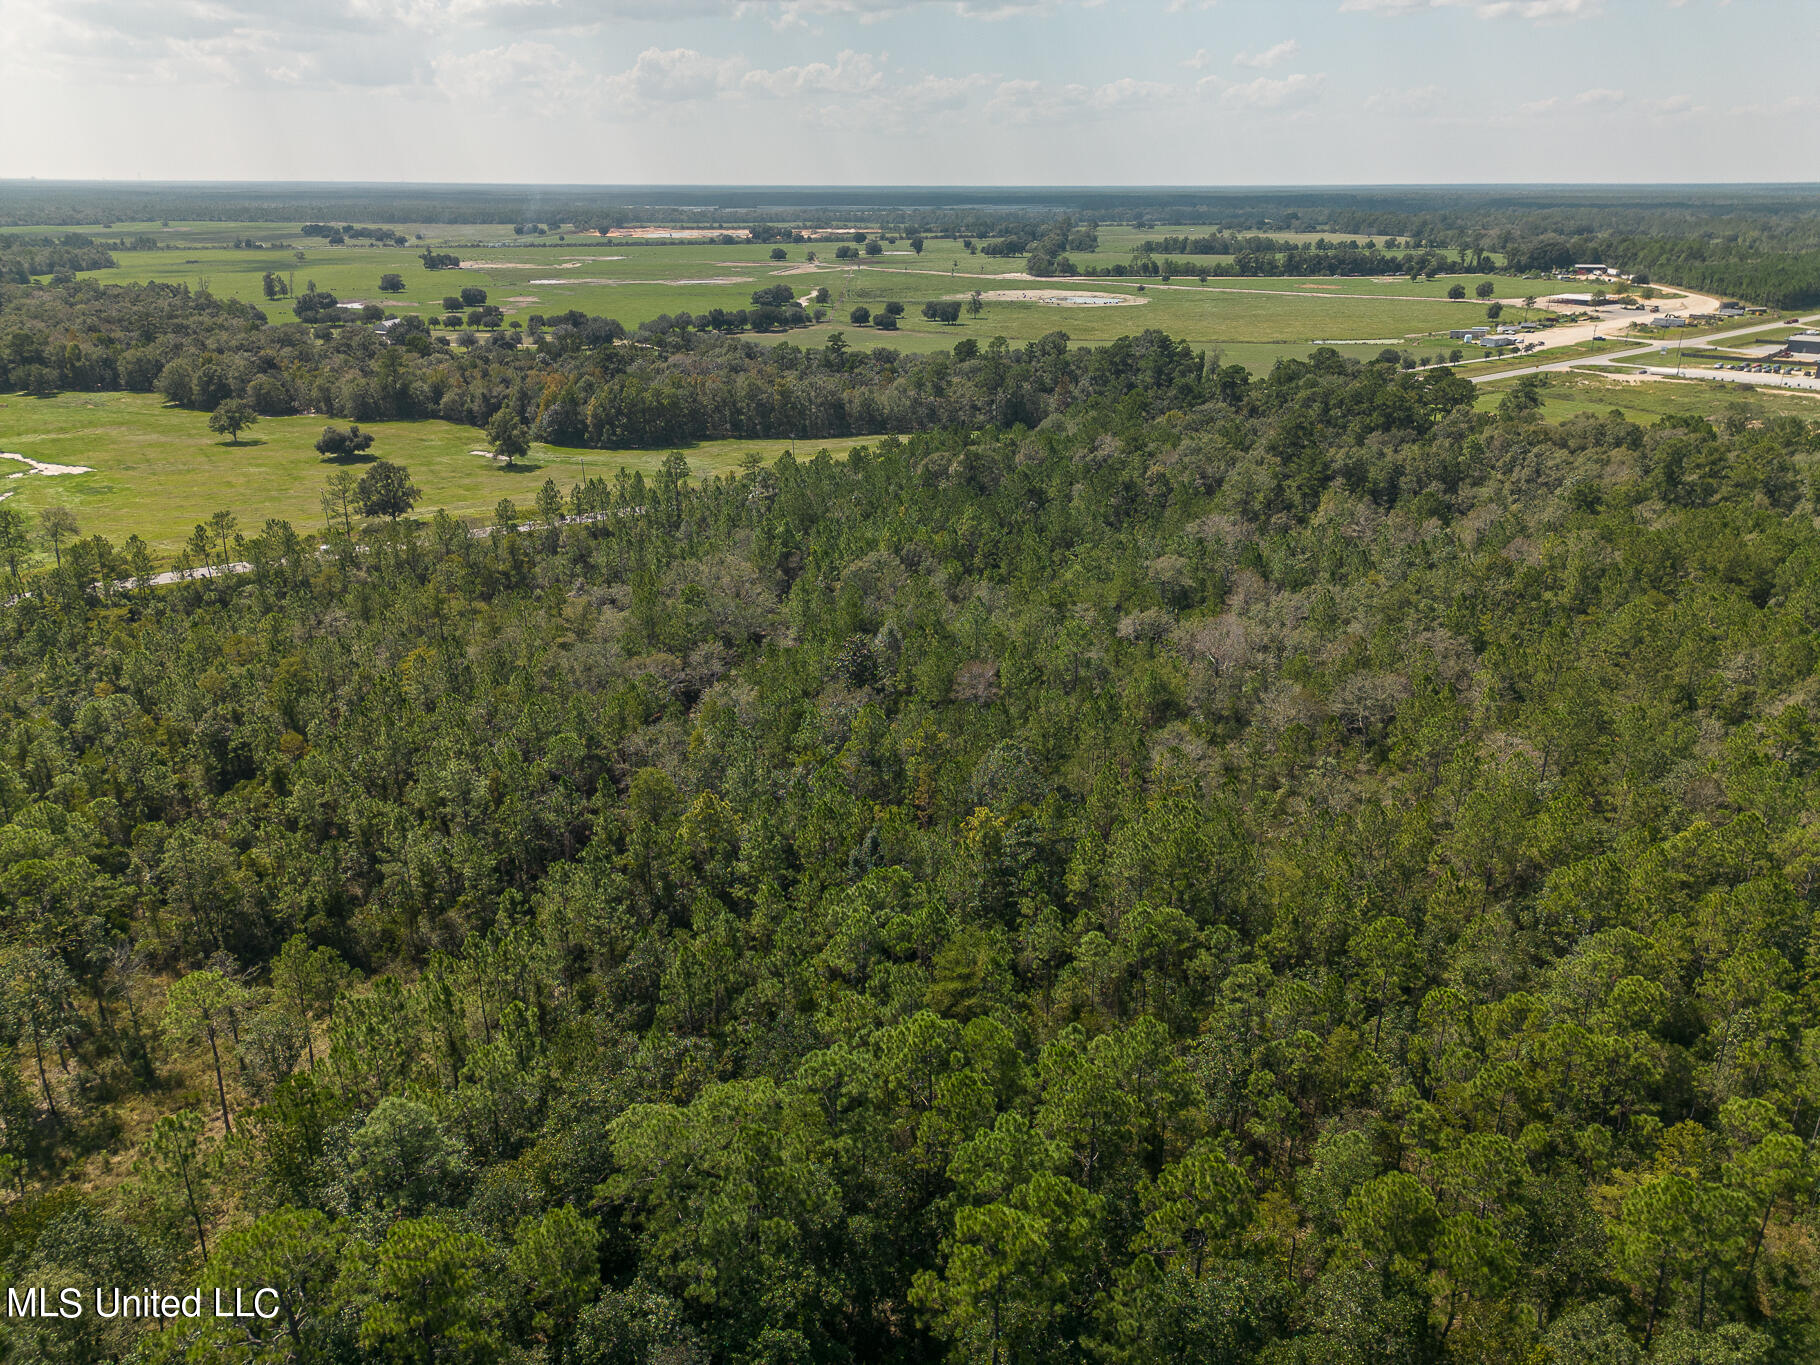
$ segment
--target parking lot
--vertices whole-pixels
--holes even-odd
[[[1820,392],[1820,380],[1815,377],[1810,367],[1801,373],[1778,374],[1770,372],[1738,368],[1720,369],[1708,366],[1683,366],[1678,370],[1672,366],[1649,365],[1636,368],[1656,376],[1714,380],[1763,387],[1779,387]]]

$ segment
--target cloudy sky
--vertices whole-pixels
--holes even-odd
[[[604,183],[1217,184],[1820,180],[1820,95],[1811,76],[1820,25],[1812,0],[997,0],[0,0],[0,178],[293,179]]]

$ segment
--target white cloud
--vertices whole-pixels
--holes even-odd
[[[887,78],[860,94],[827,98],[802,114],[812,126],[847,134],[855,127],[864,127],[872,138],[913,136],[923,141],[935,135],[963,137],[981,97],[992,91],[1001,79],[985,72],[956,75],[926,75],[894,85]]]
[[[1127,77],[1094,86],[1073,83],[1059,84],[1027,79],[1003,80],[985,106],[987,116],[1025,123],[1056,121],[1082,111],[1105,112],[1151,106],[1180,97],[1180,91],[1173,85]]]
[[[1714,4],[1670,10],[1666,0],[1349,0],[1218,6],[1213,15],[1259,16],[1262,26],[1237,39],[1197,21],[1198,0],[550,0],[144,0],[0,0],[0,115],[16,130],[5,174],[221,176],[745,179],[792,129],[814,140],[820,175],[836,182],[1182,178],[1204,150],[1206,115],[1256,131],[1202,171],[1235,180],[1425,180],[1465,167],[1486,179],[1594,179],[1610,173],[1610,146],[1585,132],[1609,120],[1619,137],[1657,128],[1704,135],[1637,139],[1624,149],[1637,176],[1656,180],[1787,177],[1756,128],[1813,120],[1820,98],[1800,67],[1798,42],[1757,45]],[[1611,26],[1634,11],[1670,13],[1655,74],[1621,74],[1622,62],[1584,76],[1574,61],[1531,60],[1503,98],[1480,91],[1484,50],[1534,25]],[[1755,84],[1715,97],[1676,71],[1757,71]],[[1344,70],[1325,54],[1335,23],[1369,39]],[[1327,113],[1347,114],[1319,136],[1264,136]],[[1377,41],[1398,45],[1409,69],[1386,76],[1369,49]],[[1160,18],[1166,6],[1178,20],[1131,29],[1131,17]]]
[[[1177,93],[1176,88],[1169,84],[1126,77],[1094,87],[1087,100],[1091,107],[1102,110],[1128,106],[1153,104],[1171,98]]]
[[[436,86],[449,97],[504,98],[520,94],[560,97],[610,109],[657,110],[686,105],[743,101],[792,102],[805,106],[802,115],[828,127],[848,126],[856,116],[871,126],[900,127],[912,115],[925,116],[963,108],[995,84],[990,75],[932,76],[894,83],[877,55],[845,49],[832,61],[769,68],[753,66],[743,55],[715,56],[690,48],[646,48],[623,70],[603,75],[591,72],[553,44],[528,41],[435,60]],[[1110,108],[1139,97],[1131,82],[1115,82],[1088,90],[1083,103]],[[1058,97],[1045,86],[1045,99],[1052,104]]]
[[[1486,19],[1517,17],[1539,22],[1558,22],[1590,17],[1602,10],[1602,0],[1342,0],[1339,9],[1343,12],[1359,12],[1393,16],[1444,9],[1466,9]]]
[[[630,68],[607,78],[602,84],[604,93],[612,97],[647,104],[667,104],[705,99],[732,88],[746,75],[745,64],[741,58],[713,58],[690,48],[661,49],[652,46],[641,52]]]
[[[942,9],[963,18],[994,22],[1023,15],[1050,13],[1060,8],[1060,0],[738,0],[731,5],[732,17],[739,18],[750,14],[765,17],[782,27],[807,27],[811,20],[840,19],[871,23],[918,9]],[[1087,6],[1095,5],[1101,0],[1081,0]]]
[[[595,82],[596,93],[610,100],[648,106],[659,106],[744,97],[771,99],[862,95],[879,90],[886,82],[876,57],[845,49],[831,62],[814,62],[771,69],[751,66],[743,56],[714,57],[689,48],[662,49],[651,47],[640,53],[631,67]]]
[[[978,93],[992,84],[992,77],[984,73],[971,73],[963,76],[943,76],[927,75],[892,90],[889,97],[893,103],[917,111],[953,110],[963,107]]]
[[[781,98],[805,94],[857,94],[876,89],[883,84],[883,78],[871,56],[844,49],[834,63],[816,62],[770,70],[747,71],[740,80],[740,88],[746,91]]]
[[[1801,115],[1820,108],[1820,97],[1808,95],[1792,95],[1778,101],[1760,102],[1736,106],[1729,111],[1734,116],[1756,119],[1779,118]]]
[[[1590,110],[1612,110],[1626,103],[1628,98],[1624,91],[1604,87],[1588,89],[1568,96],[1553,96],[1519,105],[1518,112],[1529,115],[1541,115],[1557,113],[1578,113]]]
[[[466,54],[440,54],[433,62],[436,85],[446,94],[455,98],[501,99],[532,91],[565,98],[587,94],[596,84],[594,78],[558,47],[543,41],[529,40]]]
[[[1384,89],[1373,94],[1364,101],[1365,110],[1372,113],[1401,116],[1422,116],[1437,112],[1449,97],[1440,86],[1428,85],[1402,89]]]
[[[1300,49],[1299,42],[1293,38],[1278,43],[1255,54],[1239,53],[1232,59],[1235,65],[1256,69],[1269,69],[1296,55]]]
[[[1482,0],[1476,7],[1483,17],[1494,18],[1510,15],[1537,21],[1563,21],[1588,17],[1600,11],[1600,0]]]
[[[1274,111],[1302,108],[1317,99],[1326,81],[1325,73],[1294,73],[1281,78],[1259,76],[1248,82],[1228,83],[1213,77],[1203,78],[1196,87],[1201,93],[1216,96],[1221,106],[1233,111]]]

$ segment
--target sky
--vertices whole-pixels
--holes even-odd
[[[295,180],[606,184],[1220,185],[1820,181],[1819,5],[1809,0],[891,0],[0,0],[0,178]]]

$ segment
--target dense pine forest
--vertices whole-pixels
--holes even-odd
[[[1820,1130],[1820,826],[1813,823],[1820,598],[1814,424],[1728,412],[1644,428],[1617,415],[1543,424],[1527,390],[1476,414],[1466,384],[1320,353],[1256,381],[1164,363],[1040,412],[690,481],[685,460],[604,494],[554,488],[541,521],[384,523],[316,555],[317,528],[270,523],[246,547],[253,573],[162,588],[101,583],[71,553],[0,614],[1,1251],[11,1285],[275,1287],[273,1319],[4,1321],[7,1360],[792,1365],[811,1362],[1750,1363],[1812,1359],[1819,1349],[1814,1142]]]

